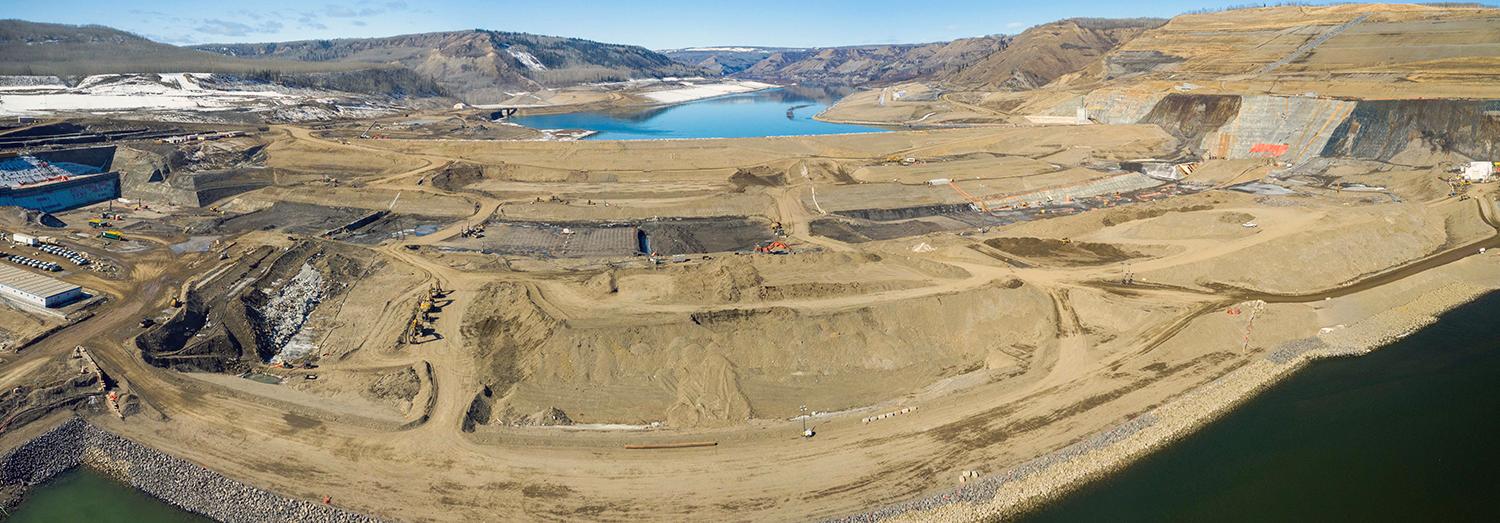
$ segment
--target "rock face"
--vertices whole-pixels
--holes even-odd
[[[0,456],[0,485],[30,487],[42,483],[60,473],[81,465],[95,468],[177,507],[224,522],[291,521],[327,523],[340,522],[375,522],[381,520],[313,501],[289,498],[235,481],[188,461],[165,454],[94,426],[80,418],[72,418],[53,429]]]
[[[601,43],[580,39],[483,30],[427,33],[378,38],[300,41],[256,44],[217,44],[196,46],[201,50],[242,58],[288,61],[358,64],[397,64],[436,81],[451,94],[471,104],[494,103],[507,98],[506,91],[526,90],[591,82],[703,74],[698,68],[678,63],[661,54],[636,46]]]

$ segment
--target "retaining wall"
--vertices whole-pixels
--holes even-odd
[[[1250,150],[1257,144],[1286,144],[1287,150],[1279,159],[1293,165],[1301,164],[1320,154],[1338,126],[1347,119],[1356,106],[1355,102],[1320,98],[1276,96],[1244,96],[1238,114],[1215,132],[1206,133],[1200,145],[1207,157],[1238,159],[1259,157]]]
[[[254,522],[275,521],[325,523],[346,522],[375,522],[381,520],[312,501],[289,498],[235,481],[188,461],[165,454],[94,426],[83,419],[75,417],[0,456],[0,484],[30,487],[40,484],[63,472],[81,465],[98,469],[170,504],[224,522]]]

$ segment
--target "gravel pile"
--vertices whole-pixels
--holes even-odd
[[[289,498],[237,482],[193,463],[163,453],[98,428],[79,418],[74,418],[0,456],[0,479],[4,484],[34,486],[76,466],[86,465],[111,475],[172,505],[224,522],[292,521],[317,523],[376,522],[380,520],[316,502]]]

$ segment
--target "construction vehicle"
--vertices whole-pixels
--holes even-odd
[[[790,254],[791,250],[789,246],[783,242],[779,241],[770,241],[755,248],[755,252],[763,254]]]
[[[169,303],[172,308],[177,308],[182,306],[183,302],[179,298],[174,296]]]
[[[111,240],[125,241],[126,237],[120,231],[114,230],[107,230],[109,231],[104,231],[99,234],[100,238]]]
[[[92,228],[98,229],[112,226],[111,223],[103,219],[98,218],[88,219],[88,225]]]

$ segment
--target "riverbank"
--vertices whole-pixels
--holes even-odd
[[[79,417],[71,417],[0,455],[0,482],[7,490],[26,489],[39,485],[66,471],[82,466],[102,472],[176,507],[223,522],[290,521],[324,523],[373,523],[381,520],[316,502],[289,498],[232,480],[204,467],[164,453],[99,428]]]
[[[1326,328],[1316,336],[1284,342],[1255,360],[1165,404],[1074,443],[991,476],[969,480],[959,487],[873,511],[841,518],[834,521],[969,521],[1014,518],[1063,496],[1088,483],[1107,476],[1210,423],[1314,361],[1327,358],[1359,356],[1396,341],[1437,321],[1441,314],[1475,300],[1495,289],[1458,281],[1426,292],[1407,302],[1341,328]]]

